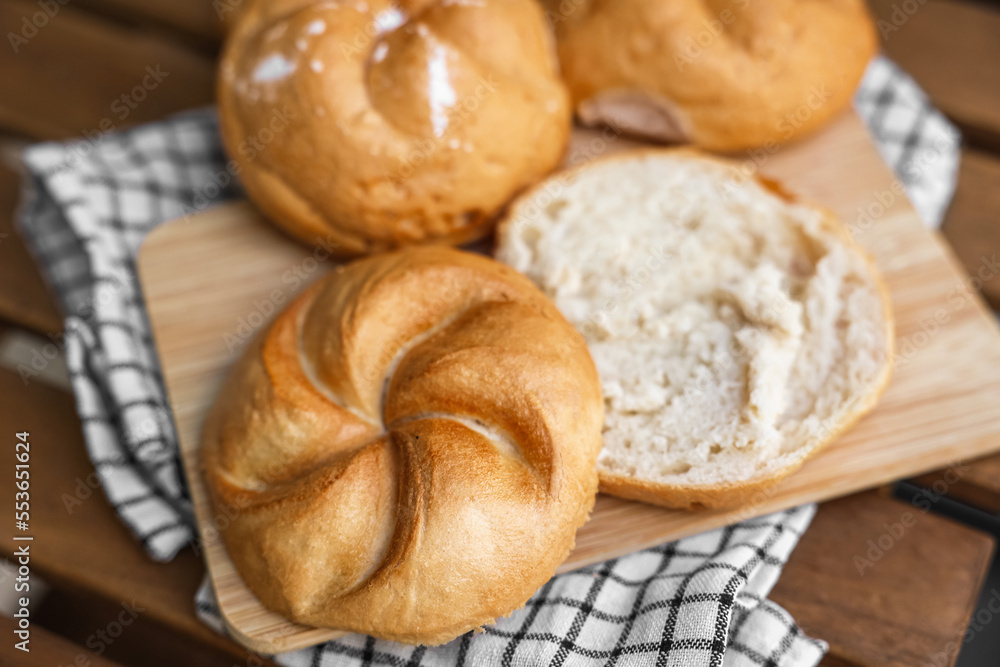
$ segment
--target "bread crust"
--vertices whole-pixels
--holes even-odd
[[[322,279],[288,307],[238,361],[209,414],[202,435],[201,463],[216,513],[229,519],[221,535],[240,575],[265,606],[301,623],[360,633],[411,644],[440,644],[516,610],[552,575],[573,546],[576,530],[588,517],[597,491],[596,457],[600,449],[603,408],[597,372],[581,337],[527,278],[488,258],[444,248],[414,248],[356,261]]]
[[[885,361],[870,391],[856,399],[841,421],[828,427],[827,436],[798,451],[800,455],[784,467],[754,479],[707,485],[687,484],[665,484],[607,471],[599,466],[600,492],[624,498],[677,509],[723,509],[764,502],[771,494],[774,486],[827,446],[875,407],[887,387],[892,374],[895,345],[895,321],[889,291],[871,255],[854,240],[835,214],[827,208],[802,200],[784,188],[781,183],[755,174],[754,180],[783,201],[812,207],[822,213],[824,226],[864,259],[877,287],[882,305],[886,351]],[[697,149],[685,147],[650,147],[623,151],[575,166],[538,184],[513,202],[497,228],[497,247],[503,246],[514,225],[527,208],[539,208],[536,200],[552,192],[553,182],[572,180],[575,175],[594,166],[662,155],[707,161],[727,166],[739,176],[738,165],[729,160],[709,155]]]
[[[313,0],[257,0],[232,18],[220,62],[217,90],[221,135],[249,196],[273,222],[301,241],[331,247],[337,256],[354,256],[415,244],[461,244],[482,237],[492,229],[496,212],[510,197],[557,167],[567,144],[571,125],[571,108],[567,89],[558,76],[554,42],[535,0],[483,0],[474,3],[427,0],[324,2]]]
[[[808,134],[848,105],[877,44],[874,25],[863,0],[782,0],[759,3],[736,0],[543,0],[556,33],[562,69],[580,119],[587,124],[607,123],[633,134],[668,142],[689,142],[713,151],[729,152],[780,143]]]

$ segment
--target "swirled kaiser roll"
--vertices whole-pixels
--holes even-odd
[[[222,135],[251,199],[278,225],[306,242],[334,242],[342,255],[357,255],[417,243],[460,244],[488,233],[495,213],[511,196],[554,168],[563,154],[572,121],[568,94],[559,77],[552,37],[541,10],[533,0],[375,0],[259,0],[233,18],[221,60],[217,91]]]
[[[239,361],[211,411],[203,433],[202,460],[210,493],[217,508],[242,508],[222,536],[243,579],[266,606],[294,620],[408,643],[439,644],[520,608],[565,559],[594,502],[603,417],[600,383],[583,339],[526,277],[488,258],[445,248],[413,248],[357,261],[320,280],[289,307]]]
[[[589,124],[607,123],[633,134],[671,142],[690,142],[711,150],[730,151],[774,145],[812,131],[847,106],[876,47],[874,26],[862,0],[646,0],[542,0],[556,30],[563,73],[582,121]]]

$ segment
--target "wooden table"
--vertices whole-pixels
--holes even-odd
[[[32,432],[36,539],[32,572],[53,587],[34,614],[37,648],[29,661],[6,640],[0,644],[0,665],[66,664],[221,665],[270,664],[204,626],[195,616],[192,596],[203,575],[203,564],[188,550],[168,564],[155,564],[131,537],[94,483],[72,397],[63,381],[25,383],[0,361],[0,424]],[[925,511],[922,503],[905,503],[881,489],[823,504],[771,596],[795,616],[807,632],[832,644],[824,665],[953,665],[994,553],[993,536]],[[109,123],[118,128],[154,120],[172,112],[211,103],[215,55],[227,4],[201,0],[77,0],[62,6],[24,43],[0,49],[0,79],[6,86],[0,102],[0,157],[10,161],[27,141],[97,135]],[[962,130],[966,139],[958,191],[943,228],[959,257],[972,273],[1000,250],[1000,7],[969,2],[925,0],[910,14],[894,12],[899,0],[870,0],[875,13],[883,22],[883,49],[913,75],[938,105]],[[62,330],[60,315],[11,223],[20,188],[18,171],[0,165],[0,342],[34,334],[36,346]],[[921,477],[914,482],[995,515],[1000,509],[1000,456]],[[140,81],[149,62],[171,74],[123,119],[109,109],[112,101]],[[22,34],[24,17],[40,11],[31,0],[6,0],[0,4],[1,33]],[[93,637],[121,614],[126,605],[142,609],[120,637],[105,645]],[[879,549],[879,539],[907,516],[906,532],[887,549]],[[983,296],[1000,307],[1000,280],[985,282]],[[0,478],[0,507],[13,501],[13,479]],[[11,620],[0,618],[2,634],[10,637]],[[12,559],[12,546],[1,545],[0,553]],[[81,504],[64,502],[66,497],[83,497]]]

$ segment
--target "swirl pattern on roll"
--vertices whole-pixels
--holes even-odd
[[[222,534],[239,572],[264,605],[302,623],[332,627],[410,643],[436,644],[446,641],[519,608],[553,573],[571,549],[576,529],[586,520],[596,493],[595,460],[601,444],[602,402],[597,373],[582,338],[528,279],[488,258],[443,248],[419,248],[373,257],[337,269],[293,302],[239,360],[209,416],[203,435],[202,459],[216,511],[236,514]]]

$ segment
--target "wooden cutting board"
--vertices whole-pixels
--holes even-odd
[[[1000,331],[938,234],[925,228],[877,153],[860,120],[848,112],[809,140],[761,154],[738,156],[749,174],[755,171],[782,180],[788,189],[833,208],[874,256],[889,286],[896,315],[897,359],[893,380],[876,410],[794,474],[735,511],[682,512],[599,495],[591,520],[577,533],[576,547],[559,571],[567,571],[740,520],[808,502],[829,499],[1000,450]],[[339,633],[297,625],[265,609],[243,583],[212,525],[224,522],[209,505],[196,454],[203,419],[227,371],[245,344],[283,304],[330,268],[332,263],[274,230],[247,203],[216,207],[193,217],[165,224],[149,235],[139,254],[139,272],[175,420],[206,559],[226,624],[236,638],[254,651],[273,653],[301,648],[333,638]],[[577,131],[569,158],[573,162],[636,145],[612,134]],[[993,278],[990,265],[984,262],[983,277]]]

